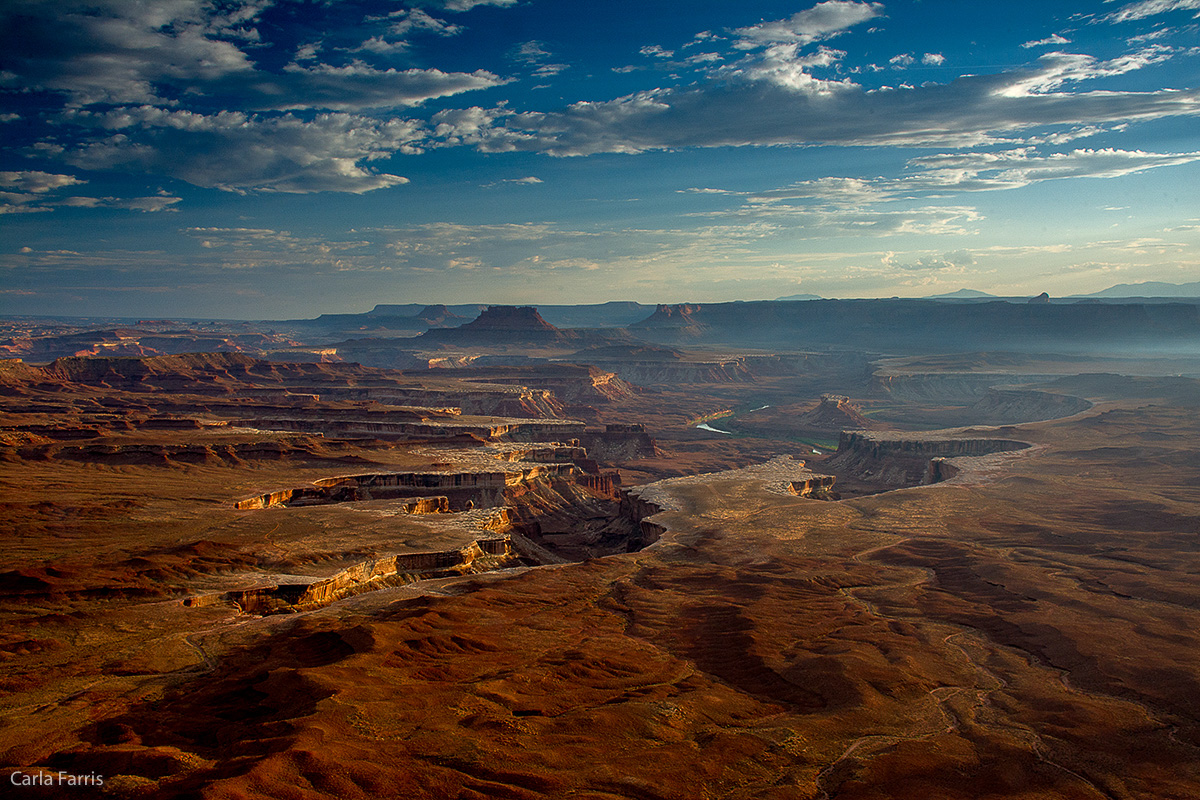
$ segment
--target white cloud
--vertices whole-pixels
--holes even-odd
[[[964,274],[968,268],[976,263],[974,256],[966,250],[958,250],[938,255],[934,254],[922,255],[911,261],[902,260],[895,252],[887,251],[880,260],[885,269],[892,270],[932,272],[937,272],[949,274]]]
[[[463,30],[461,26],[438,19],[419,9],[395,11],[387,17],[390,21],[389,30],[390,34],[397,37],[405,37],[414,32],[425,32],[443,36],[457,35]]]
[[[0,173],[0,187],[15,189],[21,192],[40,194],[70,186],[78,185],[87,182],[73,176],[60,174],[55,174],[38,171],[9,171]]]
[[[830,67],[837,63],[847,54],[843,51],[820,47],[817,52],[803,56],[797,55],[797,45],[780,44],[769,47],[759,56],[719,70],[720,74],[755,82],[765,82],[795,92],[811,95],[826,95],[858,86],[851,81],[822,79],[811,74],[812,69]]]
[[[426,100],[500,86],[509,81],[482,69],[472,73],[446,72],[436,69],[378,70],[359,61],[340,67],[324,64],[308,67],[293,63],[285,67],[283,74],[228,82],[212,87],[213,93],[240,100],[243,107],[262,110],[328,109],[342,111],[353,111],[418,105]]]
[[[267,71],[256,65],[242,48],[254,45],[259,37],[253,25],[269,1],[212,3],[207,0],[171,0],[167,2],[135,2],[123,0],[67,0],[53,5],[35,0],[12,0],[0,10],[0,48],[6,55],[7,69],[0,86],[43,89],[64,93],[75,107],[100,103],[178,106],[194,97],[208,97],[230,109],[276,110],[325,109],[349,111],[415,105],[430,99],[502,85],[508,81],[481,69],[466,74],[432,69],[377,69],[359,61],[342,64],[317,62],[321,43],[301,44],[293,62],[279,71]],[[387,54],[406,47],[402,37],[420,32],[451,36],[461,28],[416,9],[375,20],[375,27],[386,24],[385,32],[367,39],[358,50]]]
[[[1181,165],[1200,161],[1200,152],[1164,154],[1112,149],[1079,149],[1066,153],[1039,155],[1023,149],[994,153],[967,153],[929,156],[912,159],[908,164],[924,172],[913,182],[934,190],[974,191],[1021,187],[1042,181],[1078,178],[1116,178],[1152,169]]]
[[[1161,45],[1152,45],[1141,50],[1105,61],[1101,61],[1087,55],[1056,52],[1044,54],[1039,59],[1039,68],[1028,73],[1026,77],[1004,87],[999,93],[1009,97],[1017,97],[1033,94],[1045,94],[1066,84],[1119,75],[1169,60],[1173,55],[1172,49]]]
[[[1141,19],[1174,11],[1187,10],[1200,10],[1200,0],[1143,0],[1123,6],[1119,10],[1103,17],[1109,22],[1122,22]]]
[[[1036,47],[1060,45],[1065,44],[1069,44],[1070,40],[1058,34],[1054,34],[1050,36],[1039,40],[1033,40],[1022,43],[1021,47],[1027,49]]]
[[[880,3],[866,2],[848,2],[844,0],[829,0],[817,4],[812,8],[797,13],[786,19],[762,23],[733,31],[739,38],[735,46],[744,49],[777,44],[787,44],[804,45],[840,34],[850,27],[882,14],[884,6]]]
[[[938,53],[925,53],[921,59],[922,64],[929,66],[940,66],[944,64],[946,60],[945,55]]]
[[[83,196],[61,196],[58,192],[63,189],[87,183],[73,176],[35,171],[15,172],[0,172],[0,189],[12,191],[0,191],[0,213],[37,213],[51,211],[55,208],[111,208],[151,212],[171,210],[171,206],[182,200],[162,192],[158,196],[126,198]]]
[[[34,0],[10,0],[0,12],[0,27],[7,64],[15,84],[67,93],[78,104],[163,102],[157,86],[167,82],[183,84],[218,79],[231,74],[253,71],[252,64],[239,47],[228,39],[255,40],[258,33],[251,27],[267,2],[231,2],[218,9],[204,0],[174,0],[168,3],[126,2],[122,0],[70,0],[52,5]]]
[[[798,91],[771,80],[748,80],[642,92],[603,102],[578,102],[560,111],[515,113],[505,109],[474,109],[455,112],[476,121],[469,138],[455,137],[455,143],[471,143],[488,152],[531,150],[564,156],[702,147],[765,145],[919,146],[968,147],[1000,142],[1039,128],[1043,135],[1091,131],[1141,120],[1200,115],[1200,90],[1054,92],[1067,81],[1114,74],[1136,68],[1144,59],[1124,59],[1098,64],[1084,55],[1050,59],[1033,70],[986,76],[963,76],[947,84],[889,91],[866,91],[849,83],[812,80],[812,86],[830,91]]]
[[[857,208],[882,203],[954,196],[958,194],[1015,189],[1046,181],[1085,178],[1115,178],[1152,169],[1175,166],[1200,161],[1200,152],[1164,154],[1108,149],[1094,150],[1080,149],[1065,153],[1037,154],[1029,147],[997,152],[967,152],[915,157],[906,165],[913,174],[898,178],[859,178],[829,177],[795,183],[787,187],[751,194],[747,201],[747,208],[778,213],[778,209],[808,208],[815,204]]]
[[[664,49],[658,44],[641,47],[639,53],[644,56],[658,58],[670,58],[674,55],[673,51]]]
[[[319,114],[309,122],[291,115],[264,118],[237,112],[221,112],[212,116],[145,106],[100,114],[77,112],[69,117],[74,122],[114,133],[65,153],[66,162],[87,169],[133,169],[175,177],[198,186],[234,191],[261,191],[299,193],[329,191],[360,193],[408,182],[400,176],[369,171],[359,163],[386,157],[396,152],[414,152],[423,134],[419,123],[403,119],[379,120],[339,113]]]
[[[568,68],[567,64],[550,62],[553,54],[547,49],[545,42],[532,40],[523,43],[514,49],[510,57],[532,69],[535,76],[543,77],[557,74]]]
[[[452,12],[463,12],[468,11],[478,6],[486,6],[509,7],[515,5],[518,0],[420,0],[418,4],[438,8]]]
[[[797,55],[793,45],[777,45],[712,71],[714,79],[681,87],[644,91],[607,101],[578,102],[558,111],[514,113],[507,109],[476,109],[453,112],[477,120],[468,137],[453,137],[453,143],[471,143],[487,153],[529,149],[566,157],[596,153],[633,153],[689,147],[793,145],[973,147],[1025,139],[1059,143],[1138,121],[1200,114],[1200,89],[1133,91],[1076,89],[1072,84],[1114,77],[1168,60],[1176,51],[1155,45],[1109,60],[1068,53],[1048,53],[1029,68],[989,75],[964,75],[948,83],[867,90],[851,81],[816,77],[812,71],[837,68],[842,52],[824,48],[813,54]]]
[[[485,188],[489,188],[506,184],[527,185],[534,185],[543,184],[543,180],[534,176],[527,176],[519,178],[513,178],[503,179],[481,185]]]

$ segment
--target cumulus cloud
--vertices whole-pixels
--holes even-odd
[[[4,85],[62,92],[78,107],[100,103],[176,105],[202,97],[228,108],[261,110],[326,109],[347,111],[415,105],[430,99],[502,85],[507,81],[481,69],[467,74],[431,69],[377,69],[360,61],[341,64],[315,62],[321,45],[312,42],[298,47],[295,60],[280,71],[266,71],[251,60],[244,48],[260,39],[255,24],[269,1],[247,0],[216,4],[203,0],[172,0],[168,2],[127,2],[123,0],[73,0],[51,5],[37,0],[13,0],[0,11],[0,44],[7,57]],[[414,8],[378,20],[385,30],[362,44],[358,50],[383,54],[404,48],[403,37],[419,32],[452,35],[462,29]]]
[[[838,80],[818,78],[811,73],[814,68],[826,68],[835,65],[847,54],[843,51],[820,47],[817,52],[805,55],[798,55],[796,45],[776,45],[766,49],[761,56],[721,69],[720,74],[752,82],[765,82],[795,92],[813,95],[824,95],[858,86],[848,79]]]
[[[67,162],[86,169],[132,169],[174,177],[199,186],[239,192],[256,191],[297,193],[323,191],[360,193],[408,182],[404,177],[367,170],[359,163],[389,156],[398,151],[413,152],[422,135],[419,123],[401,119],[379,120],[341,113],[319,114],[309,122],[292,115],[260,117],[239,112],[225,112],[209,115],[145,106],[102,113],[77,112],[69,116],[73,122],[110,133],[64,153]]]
[[[58,192],[87,182],[73,176],[35,171],[0,171],[0,214],[48,212],[56,208],[111,208],[151,212],[168,210],[182,199],[163,193],[155,196],[126,198],[70,195],[65,197]]]
[[[10,84],[64,92],[78,104],[163,102],[159,86],[171,82],[183,83],[212,80],[235,73],[252,72],[253,66],[236,42],[258,38],[253,25],[266,2],[230,2],[219,8],[204,0],[175,0],[170,3],[133,3],[122,0],[70,0],[52,5],[36,0],[10,0],[0,12],[0,47],[5,52]]]
[[[388,15],[389,23],[389,34],[398,37],[404,37],[416,32],[426,32],[442,36],[449,36],[456,35],[463,30],[461,26],[436,18],[419,9],[397,11]]]
[[[674,56],[673,51],[664,49],[658,44],[641,47],[639,53],[644,56],[658,58],[670,58]]]
[[[838,35],[853,26],[882,14],[884,6],[880,3],[866,2],[849,2],[845,0],[828,0],[817,4],[812,8],[801,11],[786,19],[768,22],[735,30],[738,41],[734,46],[745,49],[778,44],[804,45]]]
[[[15,189],[22,192],[40,194],[70,186],[82,184],[86,182],[70,175],[48,173],[40,171],[6,171],[0,173],[0,186],[9,189]]]

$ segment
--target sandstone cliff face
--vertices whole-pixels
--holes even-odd
[[[413,497],[438,498],[437,504],[431,507],[422,505],[414,499],[414,510],[407,513],[435,513],[448,510],[451,503],[455,508],[472,507],[490,507],[503,505],[505,489],[543,478],[573,476],[577,471],[573,464],[549,463],[514,471],[422,472],[371,473],[317,480],[312,486],[284,489],[237,501],[234,508],[248,510],[285,506],[319,505],[376,499]]]
[[[870,427],[870,421],[860,413],[860,407],[852,402],[849,397],[837,395],[823,395],[817,407],[799,416],[796,422],[797,427],[805,427],[817,431],[841,431],[845,429],[858,429]]]
[[[488,306],[476,319],[462,326],[462,330],[509,331],[534,331],[555,332],[559,329],[545,321],[534,307],[500,306]]]
[[[836,454],[822,463],[822,467],[839,475],[888,488],[919,485],[949,477],[949,466],[943,460],[958,457],[981,456],[1029,448],[1029,443],[1003,439],[959,438],[922,438],[915,436],[899,436],[858,431],[842,433]],[[931,467],[932,459],[940,459],[937,467]]]
[[[653,457],[660,454],[655,440],[647,433],[642,425],[617,425],[609,424],[604,430],[588,429],[579,439],[587,450],[591,458],[612,463],[618,463],[635,459]]]
[[[496,569],[519,564],[520,559],[509,536],[496,536],[479,539],[460,549],[419,553],[395,554],[356,564],[326,579],[314,582],[271,585],[184,600],[186,606],[199,607],[221,602],[231,603],[245,613],[262,614],[291,613],[311,610],[357,594],[417,581]]]

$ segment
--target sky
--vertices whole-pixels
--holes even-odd
[[[788,2],[500,0],[6,0],[0,8],[0,314],[276,319],[367,311],[377,303],[475,303],[713,302],[811,294],[827,297],[918,297],[971,288],[1001,295],[1080,295],[1123,282],[1200,280],[1200,0]]]

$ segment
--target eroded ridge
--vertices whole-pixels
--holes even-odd
[[[525,563],[510,535],[478,538],[460,549],[427,552],[396,554],[359,563],[320,581],[278,584],[191,598],[184,601],[184,606],[201,607],[223,602],[232,604],[244,613],[259,614],[290,613],[315,609],[354,595],[427,579],[457,576],[521,565]],[[503,523],[508,524],[507,514],[500,513]]]
[[[975,462],[961,461],[1031,449],[1030,443],[1010,439],[971,437],[959,432],[928,433],[919,435],[858,431],[842,431],[835,454],[821,465],[851,483],[882,490],[937,483],[958,476],[964,466],[983,466]]]
[[[235,502],[235,507],[242,510],[262,509],[278,506],[296,506],[340,503],[399,497],[417,494],[439,495],[448,502],[456,501],[459,508],[497,505],[502,499],[503,490],[537,479],[551,477],[572,478],[578,473],[577,468],[570,464],[545,464],[514,471],[403,472],[373,473],[318,479],[312,486],[279,490]],[[416,510],[408,513],[430,513]]]

